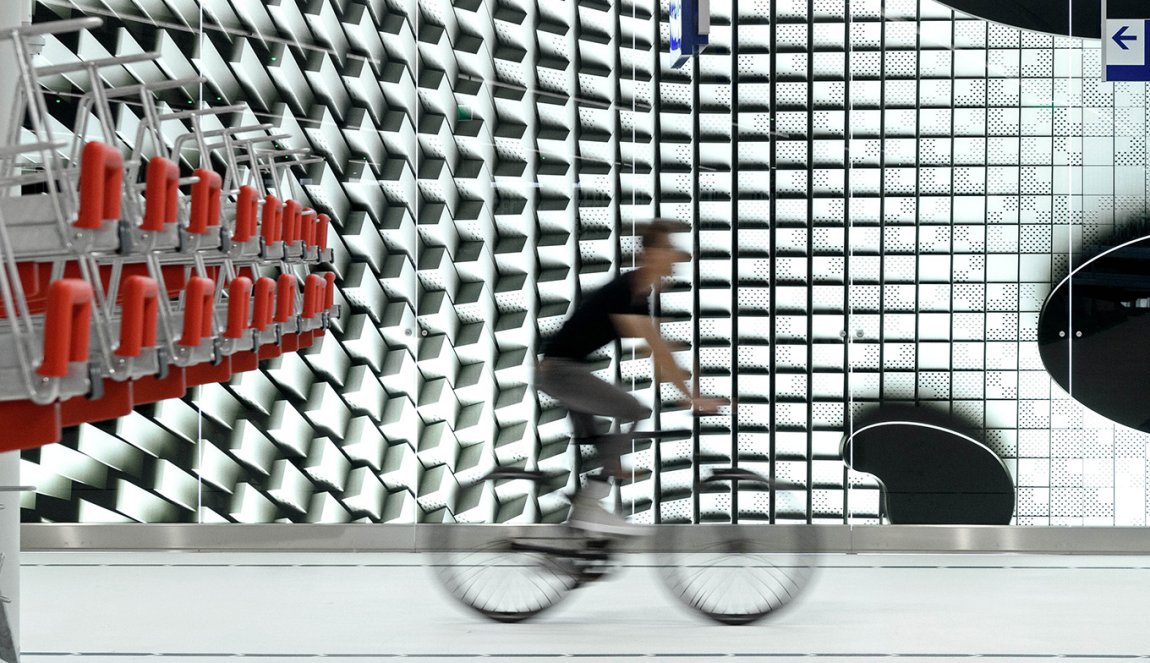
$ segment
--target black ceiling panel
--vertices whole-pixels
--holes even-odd
[[[1027,30],[1096,39],[1100,38],[1101,24],[1102,0],[938,0],[952,8],[978,17]],[[1146,13],[1150,19],[1150,5],[1144,0],[1109,0],[1109,13],[1114,16],[1138,16]]]

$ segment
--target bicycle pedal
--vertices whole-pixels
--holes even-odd
[[[600,561],[610,559],[614,542],[609,539],[589,539],[585,541],[583,550],[581,556],[583,559]]]
[[[596,560],[581,559],[580,570],[581,570],[580,577],[587,581],[600,579],[610,574],[613,568],[610,558],[605,558]]]
[[[587,569],[582,572],[579,579],[583,583],[587,583],[596,581],[601,579],[608,575],[609,571],[600,569]]]

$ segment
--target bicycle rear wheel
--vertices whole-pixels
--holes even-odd
[[[508,623],[524,621],[558,604],[569,592],[580,584],[580,569],[573,561],[550,549],[554,538],[536,535],[532,526],[476,525],[438,525],[433,539],[434,565],[437,576],[448,593],[465,606],[492,620]],[[510,467],[495,469],[483,479],[498,483],[513,481],[544,482],[550,478],[542,472]]]

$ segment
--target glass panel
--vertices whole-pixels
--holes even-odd
[[[1047,300],[1037,334],[1040,359],[1053,378],[1051,386],[1050,440],[1046,459],[1020,460],[1021,507],[1046,515],[1051,525],[1144,525],[1146,517],[1146,418],[1140,397],[1145,371],[1140,330],[1146,297],[1143,285],[1145,270],[1139,265],[1146,235],[1146,85],[1142,82],[1102,82],[1104,48],[1109,54],[1112,78],[1118,79],[1145,64],[1145,44],[1123,39],[1127,48],[1118,49],[1120,35],[1143,37],[1143,19],[1133,20],[1138,13],[1115,2],[1101,41],[1074,41],[1065,71],[1081,74],[1081,82],[1070,78],[1064,89],[1056,89],[1056,101],[1069,107],[1069,119],[1055,115],[1056,131],[1066,134],[1066,155],[1055,154],[1072,165],[1068,174],[1055,173],[1056,200],[1067,199],[1055,216],[1054,241],[1066,248],[1067,260],[1055,266],[1052,292]],[[1086,3],[1071,3],[1075,17]]]
[[[736,174],[734,178],[737,212],[731,240],[736,252],[732,278],[736,292],[734,323],[733,392],[737,400],[736,430],[739,467],[768,477],[772,476],[775,447],[774,354],[773,227],[773,174],[772,101],[773,21],[770,2],[742,2],[738,3],[736,67],[732,103],[735,114],[734,134]],[[740,522],[772,522],[775,502],[773,490],[761,485],[740,484],[737,499]]]
[[[847,143],[844,150],[847,181],[845,271],[849,312],[846,339],[849,365],[848,378],[848,404],[838,445],[840,460],[844,465],[845,497],[842,514],[845,522],[867,524],[878,522],[880,510],[880,492],[873,476],[856,470],[852,436],[862,415],[871,413],[883,399],[884,384],[883,317],[885,303],[883,259],[885,245],[884,218],[885,169],[889,150],[884,140],[884,84],[885,22],[881,4],[872,2],[851,2],[845,34],[847,58],[845,101],[847,110]]]
[[[619,3],[619,67],[617,71],[619,90],[618,112],[619,116],[619,193],[617,265],[620,272],[637,268],[638,242],[635,237],[639,224],[656,216],[657,197],[653,195],[659,181],[656,157],[658,148],[651,136],[658,120],[655,101],[657,72],[662,60],[658,44],[659,21],[648,3],[636,1]],[[624,458],[624,465],[630,467],[630,475],[621,490],[623,512],[632,523],[654,524],[660,510],[655,442],[642,440],[632,441],[630,453]],[[654,370],[644,343],[624,340],[620,349],[620,378],[631,394],[654,411],[658,409],[658,392],[653,381]],[[617,248],[601,241],[597,244],[606,256]],[[656,418],[644,425],[652,427]]]
[[[1020,146],[1031,122],[1020,119],[1035,104],[1022,101],[1022,42],[1050,57],[1052,38],[959,14],[933,1],[851,2],[849,41],[849,199],[850,413],[844,429],[852,442],[845,447],[849,485],[845,518],[852,523],[1007,522],[1011,486],[1007,474],[1015,452],[1019,338],[1019,186],[1024,180]],[[971,494],[998,496],[972,499]]]

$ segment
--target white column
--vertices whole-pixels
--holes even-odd
[[[19,652],[19,603],[20,493],[16,490],[20,483],[20,452],[0,453],[0,552],[3,556],[3,563],[0,569],[0,595],[11,602],[2,606],[13,641],[14,652]],[[11,105],[9,101],[16,93],[18,81],[14,52],[10,42],[0,42],[0,100],[5,100],[0,105],[0,136],[6,136],[11,122]],[[14,27],[30,20],[32,0],[0,0],[0,28]],[[6,629],[0,623],[0,635]],[[1,659],[5,648],[0,648]]]
[[[11,634],[14,652],[19,652],[19,591],[20,511],[21,493],[16,490],[20,483],[20,452],[7,452],[0,454],[0,488],[10,489],[0,491],[0,552],[3,556],[3,564],[0,570],[0,595],[10,602],[3,605],[2,612],[7,621],[7,628]],[[0,624],[0,635],[5,627]],[[6,649],[0,647],[0,653]],[[0,660],[5,660],[1,653]]]

